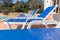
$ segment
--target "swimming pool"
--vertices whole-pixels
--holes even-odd
[[[8,17],[9,16],[0,16],[0,20],[2,20]]]

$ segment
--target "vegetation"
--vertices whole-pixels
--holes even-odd
[[[35,1],[37,0],[30,0],[27,2],[25,2],[17,0],[17,2],[15,3],[13,3],[13,0],[0,0],[0,11],[1,11],[5,9],[7,9],[12,12],[26,12],[30,9],[33,10],[39,8],[41,10],[38,12],[42,12],[43,8],[43,2],[40,0]]]

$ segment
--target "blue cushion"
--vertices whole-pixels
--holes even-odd
[[[38,16],[39,17],[45,18],[52,10],[55,6],[51,6],[49,7]]]
[[[5,21],[7,22],[26,22],[26,20],[27,19],[11,19],[9,20]],[[30,22],[34,20],[42,20],[40,19],[29,19],[27,22]]]

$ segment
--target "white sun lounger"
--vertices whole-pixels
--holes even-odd
[[[57,5],[52,6],[48,7],[45,11],[41,13],[39,17],[43,18],[44,19],[40,20],[31,21],[28,25],[27,29],[30,29],[33,24],[44,23],[45,23],[46,27],[48,28],[46,24],[47,23],[51,23],[55,24],[53,23],[57,24],[58,27],[58,22],[54,20],[46,20],[46,19],[57,7]]]

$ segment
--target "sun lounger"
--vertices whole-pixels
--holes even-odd
[[[56,24],[58,26],[58,22],[54,20],[46,20],[46,18],[49,16],[49,14],[51,14],[51,12],[53,12],[57,8],[57,5],[48,7],[47,9],[43,12],[40,15],[39,17],[44,18],[41,20],[40,21],[37,21],[37,20],[33,21],[29,23],[28,27],[27,27],[27,29],[30,29],[33,24],[39,24],[39,23],[47,23],[45,24],[48,29],[48,26],[46,24],[48,24],[49,23],[50,24],[51,23],[52,24],[53,23],[53,24]],[[47,11],[46,11],[47,10]]]

